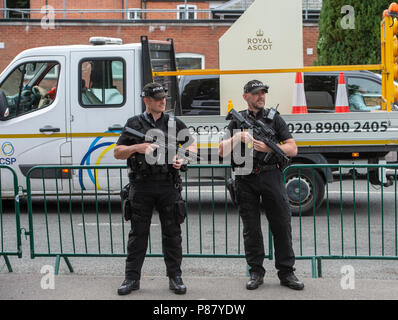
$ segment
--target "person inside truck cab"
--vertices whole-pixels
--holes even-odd
[[[118,80],[122,75],[117,73],[118,68],[123,64],[120,61],[102,60],[83,61],[81,68],[82,75],[81,86],[82,101],[84,105],[122,104],[123,100],[123,95],[117,85]],[[112,79],[111,81],[107,81],[107,79]]]
[[[39,93],[40,94],[39,101],[37,105],[38,110],[39,109],[44,107],[47,106],[52,103],[55,98],[57,88],[56,87],[50,88],[52,89],[48,91],[48,90],[42,87],[38,86],[34,86],[35,91]]]
[[[380,110],[382,106],[378,105],[372,106],[367,106],[364,99],[363,95],[367,93],[363,91],[361,91],[359,86],[355,85],[350,85],[348,86],[349,98],[349,107],[351,112],[360,112],[376,110]]]
[[[46,89],[37,85],[36,85],[31,88],[27,87],[22,91],[19,103],[20,107],[16,110],[12,110],[17,108],[19,94],[11,96],[6,96],[8,104],[11,108],[10,113],[13,113],[18,116],[24,112],[45,107],[51,104],[55,98],[56,92],[56,87],[54,87],[49,91]]]

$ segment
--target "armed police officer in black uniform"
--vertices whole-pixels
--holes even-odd
[[[225,157],[231,154],[238,145],[244,150],[248,150],[248,144],[251,144],[256,153],[263,156],[251,158],[253,167],[249,174],[241,175],[236,175],[236,198],[243,225],[243,234],[246,260],[250,268],[250,279],[246,285],[246,289],[253,290],[262,284],[265,271],[263,264],[265,253],[261,228],[260,211],[260,197],[274,238],[275,254],[275,264],[281,284],[293,289],[300,290],[304,288],[304,284],[298,280],[294,273],[295,256],[292,247],[291,224],[291,213],[284,184],[281,169],[276,157],[270,157],[267,163],[257,159],[264,159],[265,154],[273,151],[263,141],[257,140],[247,131],[240,130],[241,126],[236,120],[232,120],[227,128],[226,134],[219,146],[219,156]],[[243,97],[248,105],[248,109],[238,113],[251,123],[255,123],[257,119],[270,128],[279,147],[288,158],[297,155],[297,146],[285,122],[275,109],[264,109],[265,101],[265,95],[268,91],[268,86],[257,80],[252,80],[245,85]],[[232,157],[232,164],[235,170],[236,165]]]
[[[144,113],[133,117],[128,120],[114,150],[115,159],[127,159],[130,183],[129,200],[130,209],[125,214],[132,214],[126,219],[131,219],[131,230],[129,234],[125,274],[125,279],[118,291],[119,295],[129,294],[133,290],[139,289],[140,285],[141,270],[147,249],[152,214],[154,207],[159,213],[162,232],[162,243],[167,273],[169,280],[169,288],[177,294],[184,294],[187,290],[181,278],[181,264],[182,260],[181,231],[180,223],[182,223],[185,215],[181,218],[181,206],[176,205],[181,198],[181,180],[179,171],[185,163],[177,157],[174,149],[173,161],[167,161],[168,155],[164,159],[163,164],[152,160],[160,149],[159,144],[138,140],[136,136],[130,134],[131,129],[146,134],[153,129],[161,130],[166,138],[170,136],[168,130],[175,125],[176,145],[181,144],[188,145],[187,149],[195,153],[197,152],[196,145],[186,126],[182,121],[164,113],[166,104],[167,90],[161,85],[157,83],[150,83],[144,86],[142,94],[146,108]],[[168,145],[172,141],[165,141]]]

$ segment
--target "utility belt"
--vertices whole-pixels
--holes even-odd
[[[257,175],[263,172],[269,171],[273,170],[278,169],[280,168],[279,164],[271,164],[273,165],[268,165],[258,166],[254,168],[250,175]]]
[[[182,180],[178,172],[172,172],[153,174],[146,174],[148,173],[130,171],[128,175],[129,177],[130,183],[134,183],[147,182],[151,183],[162,182],[169,182],[174,184],[174,188],[180,191],[178,192],[181,192],[182,188]]]
[[[174,176],[170,173],[165,173],[151,174],[139,172],[131,172],[130,171],[129,176],[130,181],[139,182],[144,180],[147,181],[168,181],[168,180],[172,181]]]
[[[151,181],[164,181],[172,179],[174,174],[173,169],[166,165],[153,165],[155,166],[145,164],[139,167],[128,166],[128,172],[130,180],[137,182],[150,180]]]
[[[186,213],[186,204],[181,195],[182,187],[182,181],[180,176],[177,172],[176,174],[171,173],[163,174],[152,175],[145,180],[146,182],[155,183],[161,181],[165,181],[172,182],[178,194],[174,203],[166,208],[173,218],[176,224],[180,224],[185,221]],[[139,206],[134,206],[132,197],[130,193],[130,188],[134,188],[134,182],[140,182],[133,178],[135,173],[129,173],[130,183],[123,187],[120,194],[123,205],[123,214],[126,221],[128,221],[132,219],[135,213],[137,219],[137,212],[135,212],[134,213],[134,208],[140,210]]]

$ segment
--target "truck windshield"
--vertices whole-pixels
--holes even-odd
[[[6,97],[9,109],[9,115],[1,120],[6,120],[49,106],[55,98],[59,74],[59,64],[56,62],[30,62],[17,66],[0,85],[0,90],[4,92]]]
[[[336,88],[337,75],[310,75],[304,75],[304,85],[307,105],[308,113],[334,112],[335,106],[334,107],[335,102]]]
[[[195,79],[185,78],[184,81],[186,81],[181,93],[182,115],[220,115],[220,105],[219,78],[217,77],[215,78],[209,78]]]

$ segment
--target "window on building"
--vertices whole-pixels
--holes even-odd
[[[142,18],[142,10],[138,8],[131,8],[129,9],[128,10],[128,14],[127,19],[130,20],[141,20]]]
[[[181,70],[192,69],[204,69],[205,65],[205,60],[204,55],[192,53],[178,53],[177,52],[176,57],[177,68]]]
[[[29,19],[30,15],[28,11],[23,11],[23,9],[30,9],[30,1],[28,0],[8,0],[4,2],[6,8],[11,10],[6,12],[5,17],[6,18],[22,18]],[[11,9],[16,9],[14,10]]]
[[[55,100],[58,82],[60,66],[58,62],[50,61],[44,62],[28,62],[20,65],[12,71],[10,75],[0,84],[0,93],[5,95],[8,107],[8,113],[0,120],[8,120],[50,106]]]
[[[125,90],[125,61],[120,58],[112,58],[108,59],[87,59],[80,62],[80,95],[79,93],[80,103],[83,107],[120,107],[124,104],[126,95]]]
[[[190,5],[184,6],[186,5],[178,5],[177,8],[178,12],[177,13],[177,19],[182,20],[187,19],[192,20],[197,19],[197,14],[196,9],[197,11],[197,6],[195,5]]]

